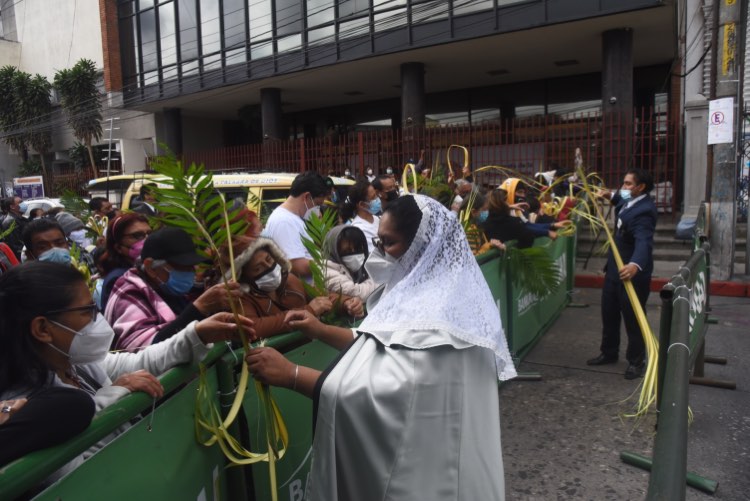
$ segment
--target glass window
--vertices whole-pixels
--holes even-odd
[[[528,117],[538,115],[545,115],[545,105],[531,105],[529,106],[519,106],[515,107],[515,116],[520,118],[521,117]]]
[[[297,34],[291,35],[277,40],[277,50],[279,53],[298,49],[301,47],[301,34]]]
[[[214,54],[212,55],[208,55],[203,57],[203,70],[204,72],[213,70],[221,68],[221,54]]]
[[[382,13],[378,13],[374,15],[374,27],[375,31],[384,31],[397,28],[402,27],[407,25],[407,21],[406,8],[402,8]]]
[[[159,24],[161,43],[161,65],[165,66],[177,63],[177,55],[176,40],[174,3],[170,2],[159,7]]]
[[[246,19],[245,14],[245,0],[224,0],[223,5],[224,9],[223,13],[224,17],[224,37],[225,49],[228,50],[244,46],[246,42],[245,23]]]
[[[340,18],[356,14],[364,13],[369,11],[369,0],[339,0],[339,7],[338,13]]]
[[[547,108],[547,114],[554,114],[564,119],[571,119],[576,117],[576,115],[586,114],[594,116],[597,116],[601,114],[601,100],[590,100],[586,101],[583,101],[568,103],[549,104]]]
[[[334,0],[309,0],[306,2],[307,8],[307,23],[309,27],[317,26],[334,20]]]
[[[317,29],[308,31],[308,44],[317,43],[326,43],[333,42],[335,37],[335,26],[328,26],[321,28]]]
[[[299,0],[276,0],[276,36],[282,36],[300,32],[302,28],[301,15],[301,5],[303,3]]]
[[[154,8],[149,10],[139,13],[141,37],[141,43],[143,71],[149,71],[157,68],[157,52],[156,35],[155,12]]]
[[[273,56],[273,45],[271,41],[266,41],[255,44],[251,46],[251,59],[254,60],[266,57]]]
[[[250,41],[257,41],[271,38],[272,34],[271,23],[271,0],[250,0],[248,5],[250,20]]]
[[[493,0],[456,0],[454,3],[454,15],[461,15],[491,9],[493,8]],[[515,3],[519,0],[505,1],[499,0],[498,4],[509,3]]]
[[[500,120],[500,110],[497,108],[491,108],[487,109],[479,109],[471,111],[471,124],[479,124],[489,122],[496,122]]]
[[[162,71],[162,77],[163,81],[167,81],[176,79],[178,77],[177,66],[175,66],[177,65],[166,68],[165,67]]]
[[[446,2],[438,0],[428,2],[415,5],[412,5],[412,23],[425,23],[447,18],[448,16],[448,7]]]
[[[376,12],[381,10],[395,7],[400,6],[406,6],[406,0],[373,0],[373,7]]]
[[[196,60],[185,63],[182,64],[182,73],[183,77],[194,75],[198,74],[199,65],[197,60]]]
[[[341,38],[354,37],[369,34],[369,18],[365,17],[361,18],[346,22],[342,22],[339,26],[339,37]]]
[[[469,113],[467,112],[460,111],[458,112],[434,114],[429,114],[425,116],[425,121],[426,127],[433,127],[449,125],[465,124],[469,124]]]
[[[238,64],[246,62],[246,50],[243,46],[239,48],[226,51],[225,60],[227,66]]]
[[[139,0],[139,10],[143,10],[154,6],[154,0]]]
[[[197,19],[196,0],[178,0],[180,39],[180,48],[181,50],[180,57],[182,61],[198,58],[197,27]]]
[[[221,48],[220,40],[221,34],[219,16],[219,7],[218,0],[200,0],[201,30],[202,54],[208,54],[218,52]]]

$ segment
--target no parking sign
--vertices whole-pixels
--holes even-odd
[[[718,144],[733,143],[734,139],[733,129],[734,121],[734,98],[729,97],[727,98],[717,99],[709,102],[708,137],[708,144]]]

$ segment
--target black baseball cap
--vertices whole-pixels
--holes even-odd
[[[196,252],[195,246],[189,234],[182,229],[169,227],[165,227],[154,232],[145,240],[141,254],[141,259],[151,258],[157,260],[164,260],[171,264],[182,266],[193,266],[206,260]]]

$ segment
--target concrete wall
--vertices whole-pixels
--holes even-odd
[[[52,81],[56,71],[72,66],[81,58],[93,60],[97,67],[101,69],[103,62],[101,32],[99,16],[99,0],[25,0],[25,5],[16,7],[17,39],[23,44],[19,69],[33,74],[38,73]]]

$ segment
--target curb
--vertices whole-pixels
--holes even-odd
[[[741,297],[750,297],[750,284],[745,282],[721,281],[711,281],[710,288],[710,294],[716,296]],[[574,284],[576,287],[593,288],[602,288],[604,281],[604,275],[582,274],[576,274]],[[659,292],[669,279],[661,277],[654,277],[651,281],[651,292]]]

